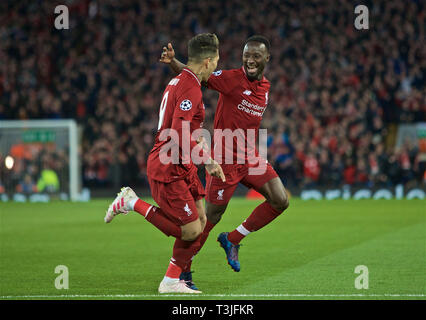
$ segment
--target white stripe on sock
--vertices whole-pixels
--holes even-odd
[[[148,209],[145,214],[145,217],[146,219],[150,211],[153,207],[152,204]]]
[[[163,281],[167,283],[171,283],[179,281],[179,278],[172,278],[165,276],[164,275]]]
[[[247,230],[242,224],[236,228],[237,231],[243,235],[246,236],[251,233],[249,230]]]

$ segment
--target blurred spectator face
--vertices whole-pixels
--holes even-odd
[[[357,163],[357,170],[360,171],[365,171],[366,169],[366,164],[364,160],[362,159],[360,159]]]
[[[328,153],[324,150],[323,150],[320,155],[320,161],[323,165],[324,164],[329,162],[328,156]]]
[[[245,46],[243,52],[243,66],[248,78],[251,80],[261,80],[263,75],[264,68],[269,60],[270,56],[265,45],[263,43],[255,42],[248,42]]]
[[[32,184],[32,180],[30,175],[25,175],[24,182],[24,183],[28,185],[31,184]]]

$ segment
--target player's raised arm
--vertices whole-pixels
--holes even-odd
[[[182,63],[175,58],[175,53],[171,43],[168,43],[167,47],[163,47],[163,51],[162,53],[159,61],[166,64],[170,64],[169,65],[175,73],[179,74],[186,65]]]

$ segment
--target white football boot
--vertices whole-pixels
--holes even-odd
[[[105,223],[107,223],[111,222],[114,217],[120,213],[126,215],[129,211],[133,211],[129,204],[130,201],[138,198],[134,191],[129,187],[123,187],[114,200],[110,205],[107,211],[104,219]]]
[[[159,293],[182,293],[197,294],[202,293],[201,291],[192,289],[187,286],[185,280],[167,281],[163,280],[160,284],[158,289]]]

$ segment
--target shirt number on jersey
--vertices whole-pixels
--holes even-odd
[[[160,104],[159,118],[158,129],[159,131],[163,123],[165,111],[166,110],[167,102],[169,91],[167,91],[164,95],[162,99],[161,106]]]

